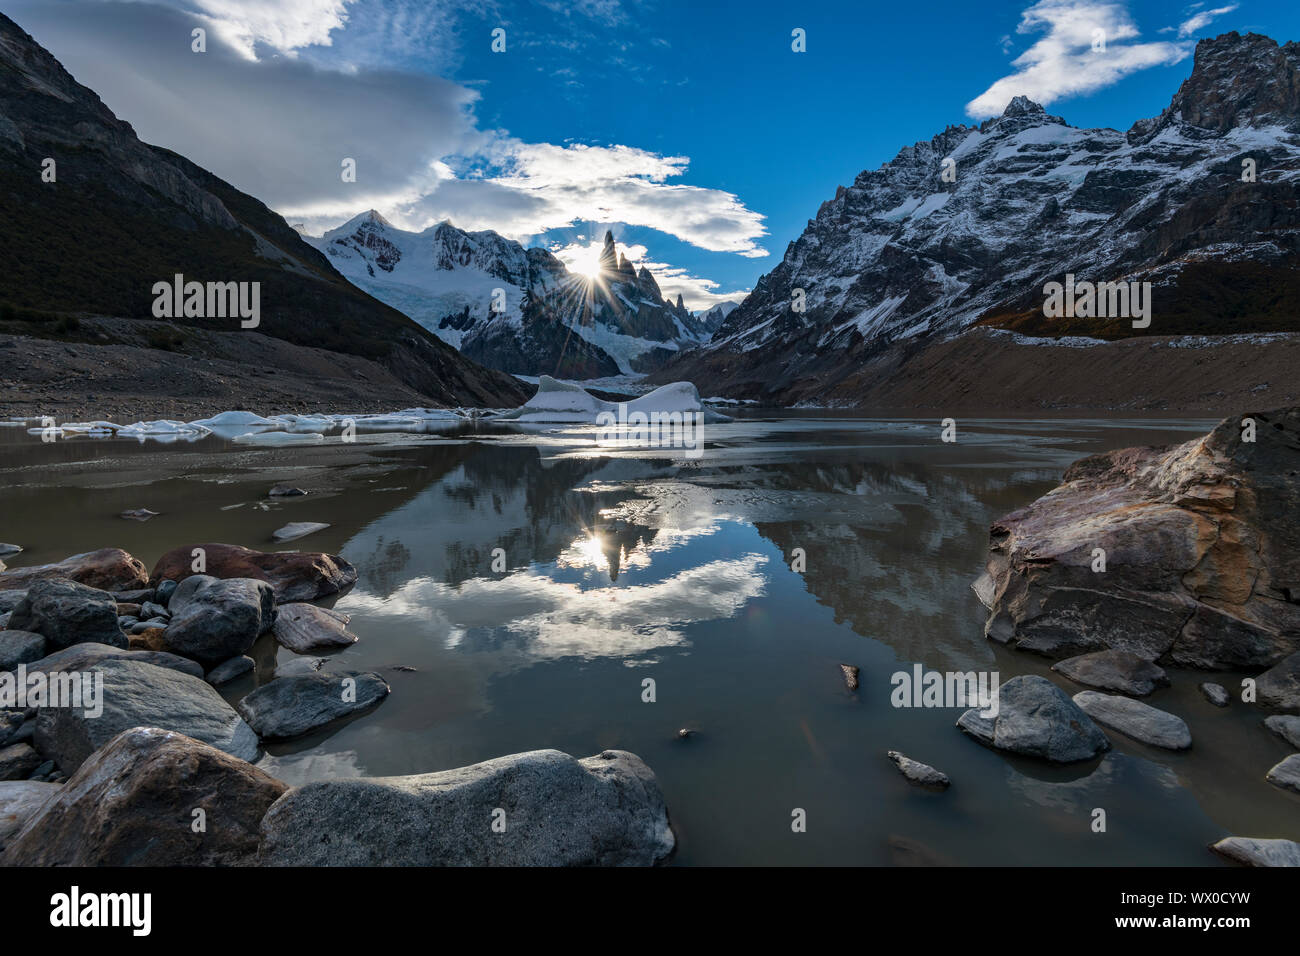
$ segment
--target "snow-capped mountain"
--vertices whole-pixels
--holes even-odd
[[[985,323],[1036,335],[1122,336],[1293,330],[1300,327],[1294,308],[1300,283],[1300,44],[1279,45],[1265,36],[1229,34],[1198,43],[1192,72],[1161,116],[1137,122],[1127,131],[1075,128],[1024,97],[1013,98],[1002,115],[975,126],[951,126],[931,140],[903,148],[891,162],[861,174],[822,206],[781,262],[725,320],[708,345],[655,377],[710,378],[735,393],[776,395],[796,381],[834,382],[852,374],[865,358],[892,345]],[[1151,323],[1139,332],[1127,316],[1050,318],[1044,316],[1045,283],[1066,281],[1067,273],[1085,282],[1151,282]]]
[[[527,248],[492,231],[465,232],[444,221],[418,233],[397,228],[372,210],[309,242],[328,256],[338,270],[360,288],[401,311],[476,361],[501,370],[524,375],[552,374],[567,378],[594,378],[649,370],[709,339],[708,329],[685,309],[680,298],[673,304],[664,298],[652,274],[645,267],[638,271],[618,250],[611,233],[606,234],[599,275],[594,280],[572,273],[546,249]]]
[[[727,317],[738,307],[740,303],[729,301],[724,301],[697,316],[697,321],[706,329],[710,336],[719,328]]]

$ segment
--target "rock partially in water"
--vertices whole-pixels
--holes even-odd
[[[8,543],[0,543],[0,557],[7,557],[17,553],[21,553],[24,549],[20,546]]]
[[[351,616],[333,610],[320,608],[307,603],[290,603],[279,606],[273,633],[280,644],[295,653],[304,654],[349,646],[357,641],[358,637],[346,628]]]
[[[459,769],[411,776],[327,781],[292,789],[274,804],[263,819],[259,862],[265,865],[384,866],[492,866],[653,865],[666,859],[676,846],[662,795],[652,771],[634,754],[612,750],[581,760],[550,749],[503,757]]]
[[[293,540],[324,530],[330,527],[329,523],[315,522],[292,522],[273,532],[272,536],[275,541],[282,542]]]
[[[1076,682],[1091,687],[1116,691],[1137,696],[1149,695],[1157,686],[1168,686],[1169,680],[1165,670],[1153,662],[1126,650],[1104,650],[1074,657],[1058,662],[1051,669]]]
[[[0,853],[4,850],[29,819],[55,794],[61,789],[60,784],[38,781],[0,781]]]
[[[251,865],[256,861],[261,817],[288,787],[261,770],[184,734],[140,726],[118,734],[90,757],[62,787],[56,787],[11,840],[2,861],[9,866],[228,866]],[[202,811],[204,827],[195,832],[196,811]]]
[[[1293,747],[1300,751],[1300,716],[1292,715],[1274,715],[1265,719],[1264,726],[1269,730],[1280,737]]]
[[[1083,459],[1068,468],[1062,486],[992,525],[987,570],[975,588],[989,608],[988,637],[1058,658],[1105,649],[1123,649],[1151,661],[1167,655],[1175,664],[1214,669],[1268,667],[1300,649],[1300,606],[1290,596],[1300,592],[1300,472],[1296,467],[1300,438],[1300,407],[1276,412],[1249,413],[1257,440],[1243,441],[1243,418],[1226,419],[1205,437],[1165,449],[1129,448]]]
[[[172,616],[163,633],[164,640],[171,649],[210,668],[231,658],[245,654],[261,634],[274,625],[274,593],[266,582],[249,578],[219,579],[206,575],[193,575],[179,584],[169,603]]]
[[[164,554],[153,569],[152,580],[156,582],[166,579],[179,581],[192,575],[192,553],[196,548],[202,551],[205,562],[205,574],[220,578],[251,578],[264,581],[271,585],[277,602],[285,603],[316,600],[339,592],[355,583],[357,579],[357,569],[342,558],[322,553],[302,552],[262,552],[235,545],[211,543],[176,548]]]
[[[276,678],[245,696],[237,705],[239,712],[258,735],[265,739],[288,739],[302,735],[344,717],[362,712],[376,705],[389,694],[389,686],[379,674],[353,671],[334,673],[312,673]]]
[[[27,589],[34,581],[58,578],[67,579],[96,589],[113,592],[145,588],[148,584],[148,574],[144,564],[122,549],[108,548],[71,556],[58,563],[15,569],[0,573],[0,589]]]
[[[841,663],[839,666],[842,672],[846,687],[850,691],[856,691],[859,686],[859,679],[860,669],[856,666]]]
[[[0,634],[0,671],[12,671],[21,663],[30,663],[39,659],[45,655],[46,641],[41,634],[23,630],[2,630]]]
[[[18,742],[0,748],[0,781],[23,780],[30,776],[42,763],[41,755],[27,742]]]
[[[1189,729],[1183,720],[1174,715],[1129,698],[1085,690],[1074,696],[1073,700],[1082,710],[1099,723],[1119,731],[1145,744],[1171,750],[1184,750],[1190,748],[1192,741]]]
[[[1199,689],[1205,698],[1216,707],[1228,707],[1230,700],[1230,696],[1227,690],[1222,685],[1211,682],[1204,682],[1199,685]]]
[[[1111,748],[1108,738],[1086,713],[1051,681],[1036,675],[1020,675],[1000,686],[997,717],[982,717],[978,708],[969,709],[958,719],[957,726],[981,742],[996,749],[1061,763],[1069,763],[1090,760]]]
[[[62,648],[81,643],[100,643],[123,648],[127,647],[127,638],[119,626],[116,601],[110,593],[67,580],[55,579],[34,581],[25,597],[12,611],[8,625],[10,630],[22,630],[41,634],[51,648]]]
[[[912,759],[899,752],[890,750],[886,755],[896,765],[903,776],[911,782],[920,786],[933,789],[945,789],[949,787],[951,782],[947,775],[931,766]]]
[[[118,734],[135,727],[153,727],[185,734],[241,759],[252,760],[259,750],[256,735],[231,707],[201,678],[138,661],[107,658],[97,662],[95,670],[103,676],[102,713],[97,717],[77,708],[42,708],[36,720],[35,740],[41,752],[53,758],[64,772],[72,774],[94,752]]]
[[[1269,770],[1266,776],[1267,781],[1277,787],[1295,792],[1300,794],[1300,753],[1289,755]]]
[[[247,656],[238,656],[230,659],[212,669],[206,676],[207,682],[215,687],[222,686],[252,671],[255,666],[254,660]]]
[[[268,491],[268,496],[273,497],[293,497],[306,495],[307,492],[294,486],[286,484],[277,484]]]
[[[275,667],[273,674],[274,679],[304,675],[318,672],[327,662],[327,658],[295,658]]]
[[[1262,704],[1288,713],[1300,713],[1300,651],[1289,656],[1256,678],[1257,699]]]
[[[152,517],[161,514],[146,508],[141,508],[121,512],[120,517],[126,519],[141,521],[145,521]]]
[[[1233,861],[1247,866],[1270,867],[1300,867],[1300,843],[1283,839],[1268,839],[1241,837],[1234,837],[1223,838],[1211,846],[1212,850]]]

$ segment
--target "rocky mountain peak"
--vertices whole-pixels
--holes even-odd
[[[1009,116],[1036,114],[1046,115],[1045,109],[1036,102],[1023,95],[1014,96],[1006,107],[1002,115]]]

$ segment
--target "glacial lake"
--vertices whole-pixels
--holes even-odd
[[[18,428],[0,428],[0,538],[28,549],[6,560],[14,568],[107,546],[123,547],[150,566],[169,548],[219,540],[266,550],[297,548],[341,554],[360,569],[357,585],[335,601],[361,639],[325,667],[379,671],[393,691],[376,710],[313,735],[268,748],[259,765],[287,782],[436,771],[522,751],[552,747],[582,758],[612,747],[640,754],[658,776],[678,839],[675,865],[859,864],[1222,865],[1206,846],[1226,834],[1300,839],[1300,799],[1264,782],[1265,771],[1289,751],[1250,706],[1212,707],[1196,689],[1205,674],[1171,669],[1172,685],[1145,699],[1186,719],[1195,743],[1186,754],[1153,750],[1111,731],[1114,749],[1097,762],[1059,768],[990,751],[955,729],[959,708],[894,708],[890,675],[919,663],[927,670],[1042,674],[1072,693],[1084,689],[1051,672],[1049,660],[1005,650],[982,637],[984,611],[969,586],[982,570],[990,522],[1051,489],[1072,460],[1115,447],[1185,441],[1214,424],[1206,421],[961,420],[955,444],[942,443],[938,421],[866,419],[812,412],[748,416],[708,427],[702,457],[594,448],[591,428],[556,426],[452,438],[418,434],[360,435],[356,443],[257,449],[212,436],[188,444],[81,438],[46,443]],[[947,772],[952,788],[937,794],[911,787],[884,754],[896,749]],[[294,655],[266,636],[256,645],[257,672],[221,690],[232,703]],[[277,548],[270,534],[290,521],[327,521],[331,528]],[[311,490],[305,498],[267,499],[266,490],[282,481]],[[839,664],[860,667],[860,689],[848,691]],[[117,517],[138,507],[162,513],[145,523]],[[1244,674],[1210,676],[1233,691]],[[806,832],[792,832],[794,810],[806,813]],[[1106,832],[1092,830],[1097,808],[1105,810]],[[653,679],[655,702],[643,701],[645,679]]]

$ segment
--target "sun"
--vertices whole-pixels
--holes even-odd
[[[569,271],[577,274],[590,281],[597,279],[601,273],[600,260],[603,249],[603,243],[597,242],[592,242],[584,246],[575,244],[570,246],[561,253],[560,257]]]

